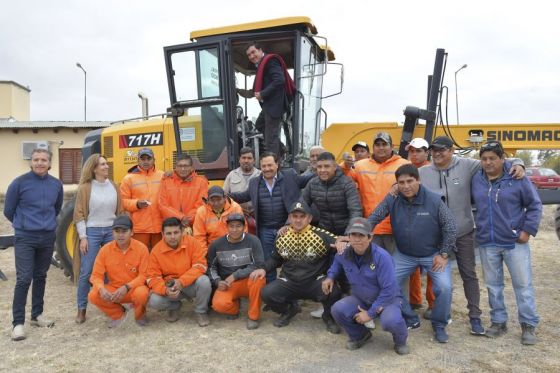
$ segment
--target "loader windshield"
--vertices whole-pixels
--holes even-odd
[[[187,121],[183,120],[178,121],[181,151],[193,156],[196,168],[211,178],[220,177],[228,170],[227,159],[227,136],[224,117],[224,105],[222,97],[219,49],[216,45],[207,47],[180,51],[170,54],[170,63],[172,67],[172,74],[175,105],[182,107],[185,111],[184,115],[191,119]]]

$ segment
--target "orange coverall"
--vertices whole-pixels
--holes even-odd
[[[96,258],[90,279],[93,286],[88,296],[89,302],[96,305],[100,310],[113,320],[120,319],[124,314],[121,304],[126,303],[131,303],[134,305],[135,319],[138,320],[144,317],[146,310],[146,305],[148,300],[149,290],[145,284],[146,276],[146,269],[148,262],[149,253],[147,247],[139,241],[132,239],[127,250],[123,251],[118,247],[116,242],[112,241],[101,248]],[[131,288],[126,295],[117,303],[105,301],[99,294],[99,289],[104,288],[111,292],[126,284]],[[105,285],[105,275],[108,279],[108,283]]]
[[[159,209],[164,220],[170,217],[175,217],[181,220],[186,216],[189,220],[189,225],[193,224],[197,208],[204,204],[203,198],[207,199],[208,193],[208,180],[203,176],[198,175],[194,171],[187,180],[183,180],[175,173],[171,176],[162,178],[159,194]]]
[[[206,273],[207,269],[206,251],[202,247],[196,239],[188,235],[184,235],[178,247],[174,249],[167,245],[165,240],[161,240],[153,249],[149,257],[146,273],[148,286],[154,293],[165,296],[166,292],[165,281],[172,279],[178,279],[184,288],[194,283],[198,278]]]

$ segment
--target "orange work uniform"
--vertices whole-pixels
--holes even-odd
[[[409,287],[409,298],[410,304],[418,305],[422,305],[422,294],[421,271],[418,267],[415,272],[410,276]],[[428,273],[427,275],[426,294],[425,294],[429,309],[433,308],[435,300],[435,296],[433,292],[432,285],[432,280]],[[426,160],[420,167],[431,164]]]
[[[167,245],[164,239],[155,246],[150,254],[146,273],[148,287],[155,293],[162,296],[166,296],[166,289],[165,282],[171,279],[178,279],[184,288],[194,283],[198,278],[206,273],[207,269],[206,250],[204,250],[198,241],[189,235],[184,235],[178,247],[174,249]]]
[[[227,197],[225,203],[223,212],[218,216],[207,203],[197,209],[193,225],[193,237],[199,241],[206,252],[210,244],[219,237],[222,237],[228,233],[226,220],[229,215],[236,213],[243,215],[243,211],[239,204]],[[247,224],[245,224],[245,232],[247,232]]]
[[[234,281],[228,289],[224,291],[220,290],[216,290],[212,299],[212,307],[216,312],[231,315],[237,315],[239,312],[239,298],[244,297],[248,298],[249,302],[248,309],[248,315],[251,320],[259,320],[261,311],[261,299],[260,294],[262,289],[266,284],[266,279],[262,278],[255,280],[247,278]]]
[[[341,167],[343,172],[357,183],[361,199],[364,212],[364,217],[368,218],[378,205],[387,195],[396,181],[395,176],[395,172],[400,166],[411,163],[398,155],[394,155],[383,163],[377,163],[373,158],[359,160],[355,163],[353,169],[346,168],[345,166]],[[375,227],[373,233],[378,235],[385,234],[392,234],[392,230],[390,218],[388,217]]]
[[[146,269],[148,262],[149,253],[145,245],[138,240],[132,239],[129,246],[125,251],[120,249],[115,241],[111,241],[100,249],[95,261],[90,279],[93,286],[88,296],[89,302],[96,305],[100,310],[113,320],[120,319],[124,314],[121,304],[126,303],[133,303],[135,312],[135,319],[138,320],[144,317],[146,310],[146,305],[148,300],[149,290],[145,284],[146,276]],[[126,284],[130,289],[127,294],[117,303],[107,301],[102,298],[99,293],[100,288],[104,288],[112,292]],[[109,281],[105,285],[105,276]]]
[[[147,171],[137,166],[130,170],[128,174],[123,179],[120,185],[120,189],[122,200],[124,210],[130,213],[133,224],[134,238],[144,243],[150,250],[161,238],[161,231],[162,219],[159,207],[159,191],[162,178],[164,174],[162,170],[156,170],[155,167]],[[137,204],[139,200],[146,200],[150,202],[149,206],[139,209]]]
[[[164,176],[161,183],[159,194],[159,208],[163,219],[175,217],[181,220],[185,217],[188,217],[190,226],[192,225],[196,212],[197,208],[204,204],[203,198],[207,200],[208,190],[208,180],[204,177],[193,172],[186,180],[182,180],[175,172],[172,176],[166,177]]]

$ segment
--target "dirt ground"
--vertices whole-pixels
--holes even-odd
[[[393,352],[391,336],[377,328],[371,342],[358,351],[347,351],[345,347],[346,335],[330,335],[319,320],[313,320],[308,313],[317,306],[312,302],[305,302],[303,310],[287,328],[278,329],[271,324],[276,316],[269,311],[263,314],[261,327],[253,332],[245,330],[245,316],[231,322],[212,312],[210,316],[212,324],[205,328],[199,328],[193,319],[192,304],[185,304],[179,321],[172,324],[165,322],[163,313],[148,311],[150,326],[139,328],[130,316],[124,326],[116,330],[106,329],[104,316],[94,307],[88,308],[88,321],[82,325],[75,325],[75,288],[59,269],[51,267],[47,283],[45,314],[57,321],[53,329],[41,329],[26,325],[27,339],[20,342],[12,342],[9,337],[11,328],[11,304],[15,279],[13,247],[0,252],[0,267],[8,277],[9,281],[0,281],[0,371],[74,372],[78,371],[99,372],[189,371],[198,372],[259,372],[345,372],[382,370],[403,372],[414,371],[452,372],[475,371],[510,372],[560,372],[560,329],[556,313],[560,304],[560,287],[557,276],[560,265],[559,242],[552,228],[552,207],[546,207],[540,234],[532,242],[534,283],[541,322],[537,330],[540,344],[530,347],[521,345],[514,297],[508,273],[506,283],[506,300],[510,315],[509,332],[504,337],[494,340],[469,335],[466,304],[459,275],[455,268],[452,316],[453,322],[448,328],[450,342],[443,345],[433,341],[430,323],[424,321],[421,328],[411,332],[409,338],[411,355],[399,356]],[[481,269],[477,268],[481,283],[481,304],[484,325],[489,323],[487,292],[483,285]],[[0,233],[8,233],[11,227],[0,218]]]

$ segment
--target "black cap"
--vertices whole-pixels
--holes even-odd
[[[138,158],[139,158],[144,155],[147,155],[151,157],[152,158],[154,158],[154,154],[152,150],[149,148],[142,148],[138,153]]]
[[[351,220],[348,227],[347,226],[346,234],[355,233],[359,233],[364,235],[368,235],[371,234],[372,229],[371,225],[368,221],[367,219],[359,217],[358,217]]]
[[[233,213],[229,215],[228,215],[226,219],[226,223],[236,221],[243,222],[241,223],[245,224],[245,218],[243,214],[237,213]]]
[[[429,147],[429,149],[435,148],[439,149],[448,148],[452,148],[453,146],[453,142],[449,137],[445,136],[439,136],[434,139]]]
[[[112,225],[112,229],[120,228],[124,229],[128,229],[132,230],[133,226],[133,224],[129,216],[127,215],[119,215],[121,216],[117,216]]]
[[[214,196],[218,196],[223,197],[225,196],[225,193],[222,187],[214,185],[215,186],[211,186],[208,191],[208,198],[210,198]]]
[[[293,204],[290,209],[290,214],[296,212],[302,212],[306,214],[311,215],[312,214],[310,209],[308,205],[304,202],[300,202],[298,201]]]
[[[358,141],[357,143],[352,146],[351,150],[354,151],[357,149],[355,148],[361,147],[365,148],[369,153],[370,151],[369,147],[367,143],[363,141]]]

